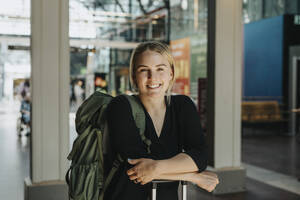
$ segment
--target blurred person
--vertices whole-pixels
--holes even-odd
[[[106,93],[108,92],[107,82],[104,77],[100,76],[97,76],[95,79],[95,90],[97,90],[101,92]]]
[[[23,87],[21,91],[21,92],[25,92],[25,93],[27,97],[30,93],[30,82],[27,78],[24,82]]]
[[[76,108],[76,99],[74,89],[74,83],[70,83],[69,88],[70,105],[70,110],[71,112],[75,112]]]
[[[21,125],[19,126],[25,125],[26,131],[26,136],[29,136],[30,134],[30,123],[31,119],[30,116],[31,108],[30,93],[23,90],[21,93],[22,98],[20,110],[21,116]],[[19,134],[18,132],[19,136],[21,136],[21,132],[23,129],[22,127],[20,131]]]
[[[23,100],[24,96],[24,94],[30,93],[30,84],[29,79],[28,81],[27,79],[23,81],[18,84],[18,86],[16,86],[15,91],[16,95],[18,96],[17,98],[21,101]],[[21,94],[24,93],[23,95]]]
[[[82,88],[83,82],[80,80],[78,80],[75,85],[74,88],[74,93],[76,101],[76,109],[82,104],[83,100],[84,89]]]
[[[164,200],[169,199],[178,200],[178,181],[180,180],[193,182],[202,188],[208,191],[212,191],[218,183],[218,179],[216,174],[206,171],[207,163],[207,157],[205,141],[196,107],[192,100],[188,96],[180,95],[171,95],[171,91],[174,80],[174,60],[168,46],[159,42],[146,42],[141,44],[133,51],[130,63],[130,78],[132,86],[139,93],[135,97],[142,106],[146,116],[146,125],[145,136],[151,141],[150,154],[142,140],[131,113],[131,107],[125,96],[119,96],[114,98],[108,106],[107,111],[107,121],[110,132],[110,139],[113,153],[110,160],[114,161],[119,154],[125,161],[121,165],[113,177],[104,195],[104,200],[135,200],[144,200],[148,199],[151,193],[151,181],[159,179],[176,180],[175,182],[167,183],[160,183],[157,192],[157,200]],[[113,164],[104,162],[106,169],[110,169]]]

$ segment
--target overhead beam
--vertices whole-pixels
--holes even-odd
[[[111,40],[88,39],[72,39],[71,37],[70,42],[70,46],[75,47],[80,47],[85,45],[89,46],[90,45],[96,47],[106,47],[122,49],[132,49],[134,48],[139,44],[135,42],[109,41]],[[0,43],[3,42],[4,42],[8,45],[15,45],[26,46],[30,46],[30,37],[22,36],[24,37],[14,36],[0,36]]]

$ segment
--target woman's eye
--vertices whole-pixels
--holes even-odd
[[[140,69],[137,71],[142,72],[146,72],[148,70],[146,69]]]
[[[164,71],[164,69],[162,68],[158,68],[158,71]]]

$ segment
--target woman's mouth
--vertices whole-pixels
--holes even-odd
[[[156,89],[160,87],[162,85],[160,84],[150,84],[146,86],[151,89]]]

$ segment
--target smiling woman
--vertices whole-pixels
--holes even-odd
[[[212,191],[218,183],[218,178],[214,174],[207,172],[203,172],[207,165],[206,147],[198,113],[194,104],[189,97],[182,95],[172,96],[170,95],[174,79],[174,61],[168,46],[158,42],[146,42],[140,44],[135,50],[132,55],[130,65],[130,77],[133,88],[138,92],[136,98],[143,108],[146,118],[146,128],[144,134],[151,141],[150,152],[149,154],[146,146],[142,141],[134,121],[129,103],[125,97],[121,95],[112,100],[107,109],[107,116],[108,126],[110,131],[111,143],[114,153],[112,157],[118,154],[124,159],[129,161],[123,163],[119,170],[113,178],[105,193],[105,200],[115,199],[122,200],[128,199],[145,200],[149,198],[150,194],[150,181],[157,179],[165,179],[190,181],[207,190]],[[162,183],[158,186],[157,194],[157,199],[161,200],[166,199],[170,199],[174,200],[178,199],[177,190],[178,186],[178,182]],[[108,163],[105,168],[109,169],[113,166]]]
[[[173,72],[171,69],[170,65],[163,55],[154,51],[146,50],[139,56],[136,62],[135,66],[137,66],[135,77],[133,80],[136,81],[137,89],[138,87],[139,96],[144,103],[144,104],[152,119],[157,135],[160,136],[161,131],[163,124],[163,119],[165,115],[166,108],[165,104],[163,100],[166,93],[171,86],[171,82],[173,79]],[[158,105],[157,110],[153,110],[150,108],[155,108],[151,105]]]
[[[164,96],[166,94],[169,100],[171,90],[173,85],[174,79],[175,62],[171,54],[171,52],[168,46],[162,43],[156,42],[146,42],[140,44],[134,51],[131,58],[130,63],[130,77],[131,83],[134,89],[138,91],[140,95],[144,95],[142,90],[143,85],[140,81],[146,81],[147,84],[158,82],[158,84],[164,87],[160,87],[160,95]],[[161,84],[164,83],[164,85]]]
[[[164,96],[166,92],[170,86],[174,76],[169,64],[165,58],[160,54],[156,52],[147,50],[148,51],[143,52],[139,58],[136,63],[137,67],[135,80],[137,84],[139,93],[141,95],[151,95]]]

